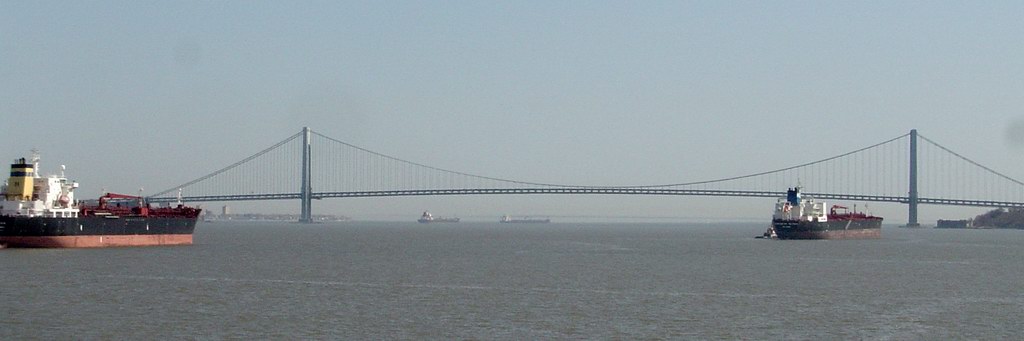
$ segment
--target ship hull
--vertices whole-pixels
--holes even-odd
[[[104,247],[127,246],[192,245],[192,236],[197,218],[177,217],[151,217],[131,216],[123,217],[97,216],[73,218],[13,217],[3,215],[0,219],[0,245],[7,247],[53,247],[57,248],[68,247]]]
[[[421,223],[458,223],[460,219],[450,219],[444,218],[440,219],[436,218],[434,219],[429,220],[423,219],[419,219],[418,222]]]
[[[842,220],[831,220],[827,222],[819,222],[775,219],[772,224],[779,239],[877,239],[881,238],[881,225],[882,219],[876,219]]]
[[[80,236],[34,236],[30,237],[20,236],[0,237],[0,246],[12,248],[82,248],[105,247],[145,246],[178,245],[191,245],[193,240],[192,235],[168,234],[161,235],[102,235]]]

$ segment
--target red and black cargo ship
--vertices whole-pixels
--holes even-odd
[[[802,198],[799,187],[788,190],[786,198],[779,198],[772,221],[772,227],[778,239],[874,239],[881,238],[881,225],[883,218],[860,212],[850,211],[846,206],[834,205],[826,212],[824,202],[817,202],[810,198]]]
[[[178,204],[174,206],[152,207],[142,197],[108,193],[96,200],[79,202],[74,200],[74,191],[79,184],[70,182],[63,176],[38,177],[34,172],[38,167],[38,156],[34,156],[32,163],[27,163],[24,158],[17,160],[12,166],[11,176],[3,188],[3,200],[0,204],[0,247],[97,247],[165,245],[192,245],[192,237],[200,209]]]

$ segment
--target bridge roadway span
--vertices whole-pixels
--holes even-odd
[[[455,189],[396,190],[339,192],[311,192],[312,199],[374,197],[421,196],[450,195],[496,195],[519,194],[590,194],[613,195],[661,195],[694,196],[751,197],[766,197],[775,198],[786,196],[786,192],[766,191],[695,190],[685,189],[604,187],[558,187],[554,188],[523,188]],[[270,200],[301,199],[301,193],[282,193],[278,194],[254,194],[199,196],[182,196],[181,201],[188,202],[239,201]],[[931,198],[919,198],[918,202],[922,204],[969,206],[984,207],[1024,207],[1024,203],[1018,202]],[[808,196],[819,199],[877,202],[908,203],[909,197],[844,194],[814,193],[804,193]],[[178,197],[149,197],[148,202],[159,203],[174,202],[178,201]]]

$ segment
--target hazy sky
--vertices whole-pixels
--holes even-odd
[[[538,182],[602,184],[671,183],[750,173],[811,161],[892,138],[915,128],[946,146],[1019,180],[1024,175],[1024,2],[854,1],[647,2],[549,1],[372,2],[0,1],[0,141],[4,160],[19,157],[36,147],[44,153],[44,171],[65,163],[90,197],[105,189],[124,192],[165,189],[235,162],[308,126],[325,135],[416,162],[476,174]],[[495,196],[327,200],[315,203],[317,212],[365,216],[415,216],[422,209],[459,215],[542,214],[740,218],[768,217],[773,200],[646,197]],[[235,204],[248,210],[298,211],[298,202]],[[817,146],[808,154],[776,152],[794,141]],[[879,207],[892,220],[906,220],[904,206]],[[942,216],[949,208],[924,207],[922,220]]]

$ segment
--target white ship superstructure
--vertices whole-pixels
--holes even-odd
[[[774,220],[806,221],[823,222],[828,222],[828,212],[824,210],[826,202],[818,202],[811,198],[803,198],[800,192],[800,187],[787,190],[787,198],[779,198],[775,206],[775,211],[773,217]]]
[[[40,160],[38,154],[34,153],[30,163],[24,158],[16,159],[11,166],[10,176],[1,189],[3,201],[0,201],[0,215],[7,216],[68,218],[78,217],[79,211],[74,198],[74,190],[79,186],[77,182],[69,181],[64,175],[64,165],[61,166],[61,174],[41,177],[38,172]]]
[[[423,222],[429,222],[434,220],[433,215],[430,213],[426,211],[425,210],[418,221]]]

